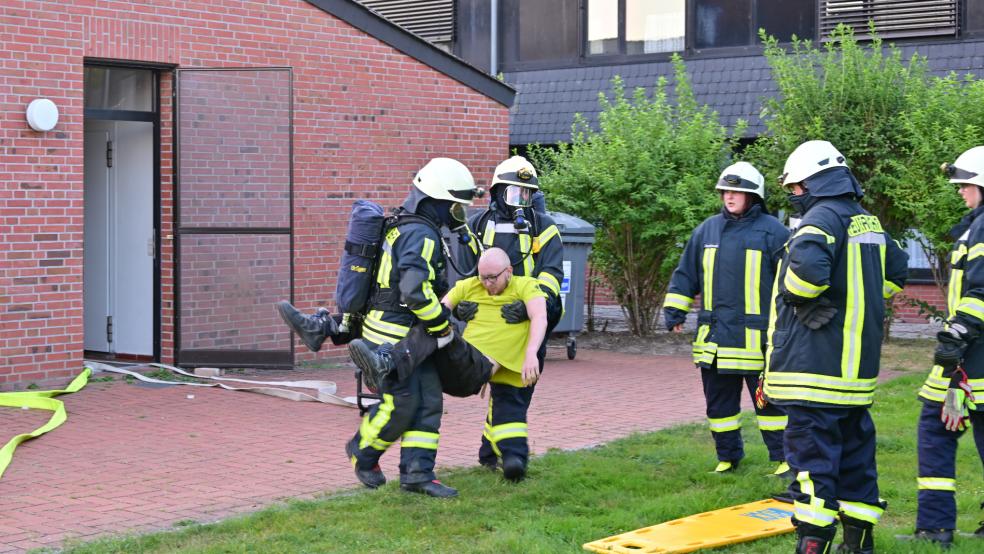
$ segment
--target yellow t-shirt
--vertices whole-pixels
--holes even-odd
[[[501,307],[519,300],[525,302],[537,297],[545,297],[539,287],[538,280],[530,277],[512,276],[509,283],[501,294],[493,296],[488,293],[476,276],[458,281],[448,294],[449,300],[454,304],[464,301],[476,302],[479,306],[474,319],[468,322],[462,337],[485,355],[493,359],[502,366],[491,379],[492,382],[502,383],[523,388],[521,373],[529,338],[530,321],[515,324],[506,323],[501,314]]]

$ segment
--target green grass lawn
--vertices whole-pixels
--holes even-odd
[[[439,476],[460,490],[461,498],[440,501],[401,492],[394,482],[377,491],[355,490],[312,501],[291,502],[248,516],[210,525],[189,525],[171,532],[85,544],[66,550],[75,553],[104,552],[286,552],[513,553],[579,552],[583,543],[699,512],[766,498],[784,486],[767,475],[773,468],[754,426],[754,417],[744,416],[747,457],[736,474],[719,476],[708,473],[715,463],[712,442],[703,425],[688,425],[654,433],[636,435],[596,448],[571,452],[553,451],[532,461],[530,479],[516,486],[485,470],[463,469]],[[931,355],[932,345],[925,341],[899,341],[886,348],[887,366],[907,373],[881,386],[873,412],[878,430],[878,458],[882,496],[890,502],[882,524],[876,530],[877,552],[939,552],[934,547],[897,542],[892,535],[912,532],[916,506],[916,423],[919,406],[915,394],[925,371],[914,368]],[[984,497],[981,466],[969,435],[963,439],[958,462],[959,529],[972,532],[983,515],[977,506]],[[718,549],[723,553],[768,553],[793,551],[794,534]],[[984,542],[958,538],[954,553],[984,552]],[[626,406],[626,410],[661,410],[659,406]]]

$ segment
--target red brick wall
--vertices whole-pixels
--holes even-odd
[[[0,75],[0,230],[4,245],[0,254],[0,388],[65,377],[78,373],[82,362],[83,103],[83,61],[85,57],[172,64],[186,68],[219,67],[293,67],[294,117],[295,303],[304,310],[332,304],[334,276],[349,206],[354,198],[367,197],[393,207],[404,197],[414,171],[433,156],[451,156],[463,161],[484,185],[496,163],[508,154],[508,110],[503,106],[302,1],[260,2],[221,0],[206,3],[180,0],[50,2],[5,0],[0,49],[4,70]],[[166,238],[174,232],[171,74],[162,78],[162,230],[162,356],[170,362],[174,353],[174,244]],[[55,132],[36,133],[27,126],[23,113],[30,99],[48,97],[58,105],[62,116]],[[298,347],[298,360],[314,357]]]

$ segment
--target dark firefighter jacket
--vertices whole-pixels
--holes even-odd
[[[497,247],[503,249],[509,256],[513,266],[513,275],[535,277],[547,298],[548,320],[555,325],[562,312],[560,289],[564,277],[563,262],[563,245],[559,230],[553,219],[545,213],[528,208],[524,210],[528,222],[527,229],[517,230],[510,214],[504,213],[493,205],[489,209],[472,215],[469,219],[469,228],[474,231],[467,245],[459,249],[463,268],[475,268],[480,251],[479,242],[486,248]]]
[[[439,301],[449,289],[445,273],[445,259],[440,242],[441,238],[437,227],[418,220],[411,219],[387,229],[376,273],[376,282],[362,329],[363,337],[374,344],[390,343],[394,344],[407,335],[415,322],[419,320],[429,332],[438,331],[448,325],[448,311]]]
[[[763,212],[761,205],[757,203],[739,218],[725,211],[705,219],[694,231],[672,276],[663,307],[668,329],[683,322],[697,294],[701,294],[701,308],[698,315],[698,330],[693,345],[693,361],[702,367],[711,367],[716,360],[718,371],[722,373],[760,372],[764,366],[765,332],[767,328],[769,300],[780,253],[789,232],[776,218]]]
[[[907,255],[883,229],[879,220],[864,210],[855,199],[862,195],[860,186],[847,168],[838,167],[813,176],[805,182],[810,195],[801,224],[789,240],[776,282],[770,321],[765,387],[766,396],[774,403],[839,407],[866,406],[872,403],[879,369],[885,307],[884,301],[903,288],[907,274]],[[837,309],[830,322],[817,330],[811,330],[797,318],[796,310],[810,302],[817,302],[822,296]]]
[[[970,329],[974,330],[979,338],[971,342],[964,355],[963,366],[977,398],[984,398],[984,339],[980,338],[984,331],[984,216],[984,206],[975,209],[950,231],[956,242],[950,256],[951,270],[947,297],[948,321],[958,321]],[[949,375],[945,375],[942,366],[934,366],[919,394],[924,399],[942,403],[950,380]],[[978,410],[984,410],[984,403],[978,402]]]

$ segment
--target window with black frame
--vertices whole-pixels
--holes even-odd
[[[569,0],[502,0],[500,7],[501,20],[500,24],[501,34],[500,50],[503,62],[507,64],[551,60],[576,60],[578,56],[578,23],[579,11],[577,2]]]
[[[685,48],[686,0],[587,0],[587,39],[585,54],[589,56],[650,54],[680,51]]]
[[[759,43],[758,30],[763,28],[767,34],[774,36],[781,42],[789,42],[793,36],[805,39],[814,39],[816,31],[816,7],[815,0],[694,0],[694,47],[698,49],[745,46]]]

